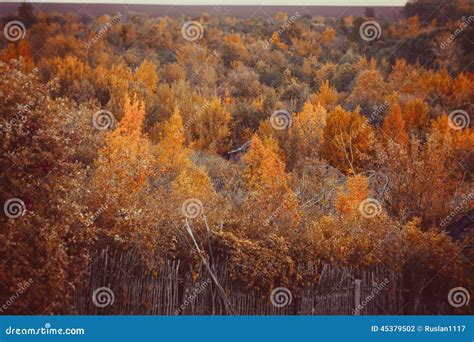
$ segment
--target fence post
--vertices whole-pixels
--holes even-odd
[[[354,310],[354,314],[356,315],[360,315],[359,308],[360,304],[361,292],[361,280],[359,279],[355,279],[355,284],[354,291],[355,289],[354,298],[355,298],[354,305],[355,309]]]

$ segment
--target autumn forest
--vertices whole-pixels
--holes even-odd
[[[0,222],[0,313],[5,314],[62,314],[93,313],[230,314],[315,314],[323,306],[331,307],[325,313],[352,314],[473,314],[472,300],[474,252],[474,133],[471,125],[474,113],[474,4],[461,0],[435,2],[419,0],[398,8],[398,19],[385,19],[370,7],[362,17],[344,13],[338,18],[308,14],[304,7],[295,12],[237,18],[225,14],[225,6],[196,17],[153,16],[126,10],[104,14],[44,12],[34,4],[20,4],[16,13],[2,14],[0,42],[0,191],[2,207]],[[355,295],[356,304],[327,304],[345,280],[362,285],[362,295]],[[157,312],[144,294],[149,290],[166,309]],[[339,281],[329,280],[340,272],[345,275]]]

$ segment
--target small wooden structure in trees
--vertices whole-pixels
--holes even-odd
[[[232,150],[227,153],[229,160],[238,161],[239,161],[246,152],[248,152],[249,149],[251,144],[251,140],[249,140],[244,143],[244,144],[237,148]]]

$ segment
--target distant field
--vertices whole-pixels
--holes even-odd
[[[145,13],[154,16],[164,16],[177,17],[182,15],[197,16],[203,13],[207,13],[211,15],[233,16],[238,18],[255,17],[273,17],[278,12],[284,11],[290,14],[298,12],[302,15],[322,16],[335,17],[335,18],[352,15],[355,16],[362,16],[366,7],[354,6],[309,6],[305,7],[301,6],[184,6],[162,5],[134,5],[112,4],[92,4],[70,3],[63,4],[55,3],[43,3],[39,2],[34,4],[36,9],[46,12],[58,12],[62,13],[71,12],[83,12],[83,14],[98,15],[119,11],[123,13]],[[401,11],[402,7],[379,6],[374,7],[377,16],[386,20],[398,20],[401,16]],[[0,3],[0,15],[14,14],[18,8],[19,2]]]

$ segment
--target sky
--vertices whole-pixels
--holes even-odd
[[[64,0],[38,0],[36,1],[26,1],[29,2],[37,2],[41,3],[46,2],[79,3],[116,3],[139,4],[155,4],[178,5],[292,5],[299,6],[303,5],[310,6],[322,5],[327,6],[402,6],[406,3],[406,0],[157,0],[125,0],[121,1],[113,0],[76,0],[72,1]],[[22,2],[19,0],[0,0],[0,2]]]

